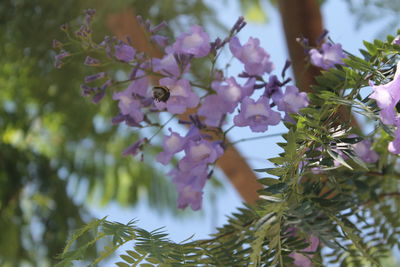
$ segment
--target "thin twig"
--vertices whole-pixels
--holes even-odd
[[[163,128],[176,116],[174,115],[170,117],[165,123],[161,125],[159,129],[148,139],[148,143],[150,143],[153,138],[160,133]]]
[[[259,136],[255,137],[247,138],[240,139],[234,142],[231,142],[230,145],[234,145],[241,142],[257,140],[260,139],[269,138],[281,136],[286,133],[276,133],[278,134],[274,134]]]

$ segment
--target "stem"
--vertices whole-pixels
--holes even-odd
[[[234,145],[238,143],[246,141],[250,141],[266,138],[270,138],[274,137],[281,136],[286,133],[276,133],[278,134],[273,134],[260,136],[248,138],[244,138],[231,143],[230,144],[230,145]]]
[[[148,143],[150,143],[153,138],[160,133],[163,128],[176,116],[174,115],[172,115],[165,123],[161,125],[159,129],[148,139]]]
[[[228,128],[228,129],[224,131],[224,135],[225,135],[236,126],[234,125],[232,125],[232,126]]]
[[[129,82],[130,82],[143,78],[147,77],[149,75],[141,75],[143,76],[139,76],[132,79],[123,80],[119,81],[115,81],[114,84],[114,85],[118,85],[123,84]]]
[[[212,92],[212,89],[209,87],[203,86],[203,85],[191,82],[190,81],[190,85],[196,87],[201,88],[209,92]]]

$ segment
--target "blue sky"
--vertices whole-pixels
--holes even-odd
[[[147,230],[152,230],[164,226],[171,239],[180,242],[195,233],[195,238],[206,238],[216,226],[222,225],[226,220],[226,216],[232,213],[236,208],[241,206],[242,201],[237,193],[228,180],[222,177],[225,187],[224,191],[218,193],[213,197],[210,187],[206,187],[204,198],[204,208],[201,214],[195,213],[179,218],[174,217],[165,213],[161,215],[149,208],[144,201],[135,208],[122,208],[115,204],[109,204],[106,208],[92,205],[91,209],[94,215],[100,218],[108,215],[108,220],[125,223],[134,218],[139,220],[138,225]],[[330,32],[330,37],[336,42],[342,44],[345,49],[355,54],[362,45],[362,40],[372,40],[382,28],[384,24],[380,22],[369,23],[367,27],[356,30],[354,17],[349,11],[344,1],[330,0],[322,8],[325,26]],[[259,24],[249,23],[239,35],[242,42],[246,42],[250,36],[259,38],[263,47],[271,54],[271,59],[275,64],[277,73],[279,73],[288,57],[283,33],[279,15],[276,9],[267,4],[263,6],[269,17],[269,24]],[[281,151],[275,143],[283,139],[279,137],[239,143],[237,147],[248,161],[252,168],[263,168],[271,166],[266,159],[273,157]],[[218,10],[219,19],[229,28],[242,13],[236,1],[215,1],[207,0],[209,4]],[[230,139],[235,140],[255,136],[248,128],[235,128],[230,133]],[[242,66],[238,61],[233,61],[229,73],[233,74],[242,71]],[[286,132],[282,124],[269,129],[265,134],[272,134]],[[396,29],[392,29],[394,34]]]

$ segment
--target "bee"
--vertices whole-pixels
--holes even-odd
[[[165,86],[154,86],[152,92],[153,90],[153,99],[159,102],[165,102],[169,99],[170,95],[170,90]]]

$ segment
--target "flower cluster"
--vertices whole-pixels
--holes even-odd
[[[180,122],[188,126],[187,132],[182,135],[171,128],[169,134],[164,136],[162,143],[163,151],[157,155],[157,161],[167,166],[175,156],[179,158],[178,163],[170,173],[179,194],[178,205],[181,209],[190,206],[195,210],[201,208],[203,188],[212,171],[212,166],[224,153],[226,131],[222,129],[228,122],[228,113],[233,115],[232,127],[249,127],[252,132],[265,132],[269,126],[277,125],[281,120],[295,122],[291,115],[297,113],[310,103],[306,94],[293,85],[288,85],[290,79],[284,80],[284,73],[289,65],[285,66],[282,76],[282,81],[273,73],[274,65],[270,60],[270,56],[261,46],[258,38],[249,38],[247,42],[242,44],[236,35],[245,25],[243,18],[239,18],[226,38],[211,41],[209,36],[201,26],[194,25],[188,31],[181,34],[174,41],[159,33],[167,24],[163,23],[153,27],[149,22],[138,16],[138,20],[148,33],[149,40],[165,53],[162,58],[153,58],[135,49],[130,39],[125,41],[106,36],[102,42],[97,44],[92,40],[90,24],[94,11],[88,9],[84,23],[75,34],[76,38],[98,54],[92,53],[86,57],[84,64],[95,69],[111,61],[126,67],[130,70],[129,80],[117,81],[111,73],[102,71],[86,77],[81,87],[83,95],[92,97],[93,102],[97,103],[105,96],[108,89],[127,83],[126,89],[112,93],[112,99],[118,102],[119,113],[112,120],[114,124],[123,123],[129,126],[138,128],[147,127],[165,127],[154,120],[160,112],[167,112],[178,117]],[[243,64],[243,72],[237,76],[225,77],[223,71],[217,68],[216,62],[220,52],[226,45],[234,57]],[[204,84],[194,84],[189,78],[194,60],[209,60],[212,65],[210,76]],[[136,155],[153,141],[153,137],[140,139],[124,151],[124,155]],[[168,96],[161,101],[152,97],[151,83],[154,76],[160,77],[156,84],[168,90]],[[56,56],[56,64],[61,65],[61,60],[70,54],[59,41],[54,41],[61,53]],[[258,98],[254,97],[256,91],[260,91]]]
[[[165,136],[163,144],[164,151],[157,155],[157,160],[163,164],[168,164],[174,155],[180,151],[184,151],[185,155],[179,162],[178,167],[169,173],[173,177],[173,181],[176,186],[179,195],[178,204],[178,208],[184,208],[189,205],[190,205],[193,210],[197,210],[201,208],[203,190],[206,180],[211,174],[208,170],[208,165],[214,163],[224,152],[220,142],[216,141],[208,140],[208,136],[201,133],[198,128],[192,126],[185,137],[181,137],[178,133],[174,132],[170,129],[171,134],[169,136]]]

